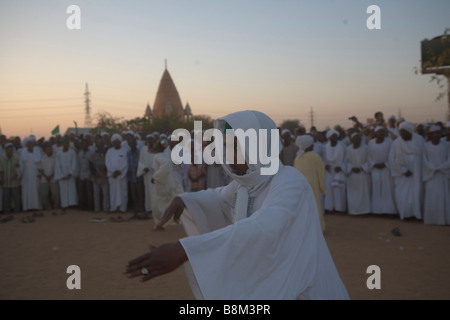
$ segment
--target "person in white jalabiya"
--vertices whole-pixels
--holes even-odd
[[[414,132],[414,125],[410,122],[402,122],[399,127],[399,131],[400,137],[394,140],[390,151],[389,158],[391,173],[394,178],[394,187],[395,185],[394,197],[399,214],[401,219],[414,217],[422,220],[423,198],[422,163],[424,139]]]
[[[350,299],[338,273],[321,230],[315,197],[307,180],[299,171],[290,166],[283,166],[277,157],[270,157],[272,161],[280,166],[274,175],[263,175],[260,170],[269,167],[272,163],[262,165],[260,156],[255,164],[249,163],[249,151],[239,143],[234,143],[235,151],[244,150],[246,162],[241,164],[236,162],[222,165],[233,181],[226,186],[190,193],[184,193],[174,199],[168,208],[161,223],[172,218],[176,221],[181,219],[188,236],[176,242],[162,245],[129,262],[123,273],[129,278],[143,276],[141,280],[145,281],[173,270],[184,263],[190,285],[197,299],[232,299],[236,300],[257,299]],[[268,149],[279,154],[281,141],[271,141],[271,130],[277,130],[276,123],[266,115],[257,111],[240,111],[216,120],[213,126],[223,132],[226,126],[235,129],[266,129]],[[279,149],[273,151],[272,146]]]
[[[152,198],[151,198],[153,186],[152,182],[151,182],[154,170],[153,169],[153,160],[155,153],[153,150],[154,137],[153,133],[146,136],[146,145],[141,148],[140,151],[138,166],[137,171],[137,177],[143,176],[145,196],[144,206],[146,212],[152,212]]]
[[[434,125],[429,130],[431,140],[424,144],[423,157],[423,170],[424,192],[424,204],[423,219],[425,224],[446,225],[450,225],[450,147],[446,142],[441,139],[441,127]]]
[[[38,170],[42,155],[41,151],[36,145],[34,137],[31,136],[24,139],[23,143],[24,147],[20,155],[21,186],[22,194],[21,192],[22,200],[22,210],[25,211],[33,209],[42,209],[42,207],[39,190],[40,184],[38,177],[39,173]]]
[[[153,166],[154,172],[152,178],[152,183],[154,183],[154,187],[152,189],[152,212],[154,223],[154,227],[155,229],[162,219],[166,209],[174,198],[175,197],[183,192],[182,185],[176,177],[173,164],[170,157],[165,150],[167,149],[169,142],[165,137],[158,139],[154,144],[154,148],[155,154],[153,160]],[[162,226],[158,229],[162,229]]]
[[[377,126],[374,131],[375,137],[368,142],[368,157],[371,175],[371,212],[375,214],[397,214],[397,211],[394,198],[394,182],[389,167],[389,155],[392,144],[392,140],[386,136],[386,132],[385,128],[381,126]]]
[[[107,171],[110,193],[110,211],[115,211],[119,210],[122,212],[127,212],[128,194],[127,178],[128,166],[128,162],[127,155],[128,149],[124,146],[121,145],[122,141],[122,137],[118,134],[114,134],[111,138],[112,147],[108,149],[105,158],[105,163]]]
[[[346,167],[347,177],[347,191],[348,213],[354,215],[371,213],[371,188],[370,167],[368,159],[368,148],[366,144],[362,144],[361,135],[356,132],[351,135],[351,140],[352,144],[347,147],[346,157],[347,159]]]
[[[346,143],[338,141],[339,132],[335,130],[329,130],[326,135],[329,140],[325,146],[324,151],[325,177],[325,185],[326,191],[324,207],[326,211],[333,212],[331,211],[343,212],[347,212],[346,183],[345,167],[346,147]]]
[[[70,146],[70,142],[68,137],[64,137],[62,140],[62,149],[56,154],[55,169],[55,180],[57,180],[59,185],[60,199],[60,203],[63,213],[67,207],[78,205],[78,198],[76,184],[76,178],[79,171],[77,154]]]

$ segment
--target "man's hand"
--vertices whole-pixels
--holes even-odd
[[[378,169],[382,169],[386,167],[384,163],[378,163],[373,166]]]
[[[412,174],[412,172],[408,170],[404,175],[407,177],[410,177]]]
[[[174,198],[166,209],[164,215],[159,223],[155,228],[155,230],[160,230],[162,229],[164,224],[168,222],[172,217],[176,223],[178,223],[181,215],[185,208],[185,204],[181,198],[177,196],[177,197]]]
[[[356,167],[355,167],[353,168],[352,169],[352,173],[360,173],[361,171],[361,169]]]
[[[129,278],[133,278],[139,276],[143,276],[141,279],[142,282],[149,280],[153,278],[170,272],[176,269],[183,263],[188,260],[186,253],[180,242],[178,241],[175,243],[164,244],[159,247],[154,248],[149,252],[142,255],[128,262],[126,269],[124,270],[124,274]],[[148,274],[143,274],[141,270],[147,268]]]
[[[118,170],[117,170],[113,172],[113,178],[116,178],[122,173]]]

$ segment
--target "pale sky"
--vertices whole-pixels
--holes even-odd
[[[84,95],[85,83],[89,84],[93,120],[98,112],[106,111],[115,116],[129,119],[142,116],[148,101],[152,108],[166,58],[168,66],[184,106],[188,101],[194,114],[205,114],[215,118],[244,109],[253,109],[268,113],[278,124],[287,119],[299,119],[307,128],[311,126],[309,112],[313,107],[315,125],[321,130],[333,125],[351,126],[348,116],[355,115],[363,122],[377,111],[383,111],[386,118],[401,111],[403,117],[412,122],[446,121],[447,99],[435,102],[440,88],[430,81],[431,75],[414,74],[413,68],[420,66],[420,41],[444,34],[445,29],[450,27],[450,0],[406,0],[386,1],[342,0],[338,1],[264,0],[69,0],[0,0],[0,126],[3,134],[23,137],[32,133],[38,137],[49,137],[52,129],[59,123],[62,133],[76,121],[81,128],[84,124]],[[381,30],[369,30],[365,24],[370,15],[365,11],[373,3],[381,8]],[[81,11],[81,30],[68,30],[66,22],[70,15],[66,11],[70,5],[78,5]]]

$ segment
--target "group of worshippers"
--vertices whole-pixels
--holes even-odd
[[[129,130],[121,134],[104,132],[93,136],[89,134],[77,136],[73,134],[62,136],[58,134],[46,141],[42,139],[37,140],[34,136],[27,137],[20,143],[8,141],[3,135],[0,144],[0,210],[6,213],[33,210],[54,210],[60,208],[64,211],[71,206],[83,210],[125,213],[131,208],[137,218],[152,218],[158,223],[167,205],[175,195],[185,191],[196,191],[208,188],[221,186],[227,183],[226,175],[221,166],[213,165],[192,165],[186,164],[176,165],[172,162],[170,152],[175,144],[166,133],[153,132],[144,136]]]
[[[450,225],[450,122],[445,126],[440,122],[425,126],[425,130],[419,131],[420,126],[403,120],[399,122],[395,129],[381,123],[361,127],[355,126],[345,131],[339,126],[324,132],[325,143],[315,133],[307,134],[300,129],[293,134],[285,129],[282,131],[283,147],[287,150],[281,160],[285,164],[292,165],[304,174],[313,189],[320,215],[322,230],[326,229],[323,214],[330,212],[346,212],[351,215],[372,214],[388,214],[397,215],[402,219],[415,218],[421,220],[426,224]]]

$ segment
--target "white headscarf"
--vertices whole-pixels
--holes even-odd
[[[440,132],[441,131],[441,127],[437,125],[432,125],[429,130],[429,134],[430,133],[438,131]]]
[[[396,150],[396,155],[395,160],[396,164],[400,165],[404,165],[404,155],[413,154],[414,154],[416,148],[416,144],[419,143],[419,142],[416,136],[415,138],[414,128],[414,124],[410,122],[402,122],[399,127],[399,130],[403,129],[409,132],[412,136],[410,141],[405,141],[401,136],[398,140],[398,146]]]
[[[332,135],[336,134],[339,138],[339,134],[338,131],[334,130],[329,130],[326,134],[326,138],[329,139]]]
[[[116,140],[120,140],[118,141],[122,142],[122,138],[121,135],[116,133],[117,134],[113,134],[111,138],[111,143],[115,141]]]
[[[261,168],[270,166],[271,164],[263,165],[258,157],[256,164],[248,164],[249,154],[249,148],[245,149],[245,158],[249,168],[245,175],[236,175],[225,162],[222,166],[227,174],[240,185],[237,191],[236,197],[235,214],[235,221],[245,218],[248,213],[248,206],[249,198],[255,197],[261,189],[267,185],[271,181],[272,175],[261,175],[260,170]],[[269,117],[263,113],[256,111],[247,110],[233,113],[214,121],[214,127],[224,133],[226,122],[233,130],[240,129],[245,131],[249,129],[255,129],[258,133],[259,139],[259,129],[267,129],[267,149],[269,153],[271,149],[271,130],[274,129],[278,130],[274,121]],[[282,145],[279,139],[279,146],[277,153],[281,151]],[[283,165],[279,162],[279,168]],[[278,156],[276,161],[279,161]]]
[[[305,150],[309,148],[314,142],[314,138],[310,135],[301,135],[303,136],[298,136],[296,139],[296,145],[299,149],[297,153],[297,157],[301,157],[304,154]]]

